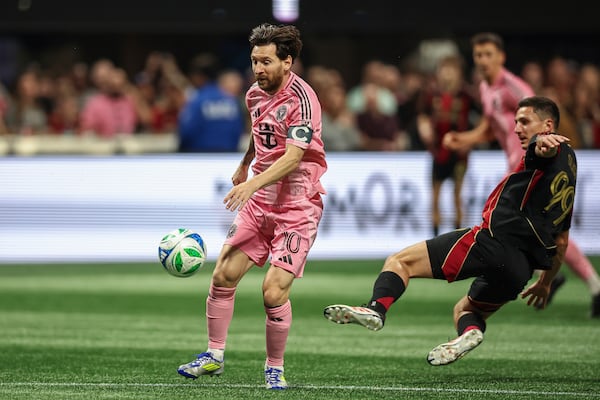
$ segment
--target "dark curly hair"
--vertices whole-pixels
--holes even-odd
[[[276,47],[276,54],[279,59],[283,60],[289,56],[294,60],[299,57],[303,44],[300,38],[300,32],[294,25],[275,25],[264,23],[252,29],[249,38],[249,42],[252,47],[267,45],[273,43]]]

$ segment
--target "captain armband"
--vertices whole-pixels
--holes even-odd
[[[313,134],[313,129],[308,126],[302,125],[300,126],[292,126],[288,128],[287,134],[287,138],[302,142],[309,143],[311,142]]]

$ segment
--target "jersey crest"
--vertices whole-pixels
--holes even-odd
[[[283,105],[276,110],[276,120],[280,122],[284,120],[286,115],[288,111],[287,106]]]

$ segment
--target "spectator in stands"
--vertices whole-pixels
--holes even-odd
[[[348,102],[345,82],[341,74],[338,70],[320,65],[314,65],[306,68],[306,79],[314,89],[321,102],[321,116],[323,128],[321,136],[326,150],[331,151],[351,151],[360,149],[360,132],[357,125],[356,116],[348,107]]]
[[[578,133],[583,142],[583,146],[587,148],[596,148],[600,147],[600,69],[596,65],[589,63],[585,63],[580,69],[574,90],[573,103],[573,114],[576,120]]]
[[[83,62],[75,62],[71,67],[68,73],[67,78],[72,84],[77,97],[78,97],[79,105],[80,109],[83,106],[84,94],[89,90],[90,86],[89,67],[87,63]]]
[[[57,97],[53,110],[49,116],[49,128],[51,133],[62,134],[77,134],[79,131],[79,107],[78,98],[73,94],[65,94]]]
[[[189,77],[195,88],[194,92],[188,99],[180,113],[178,122],[179,152],[238,152],[240,140],[243,135],[246,121],[244,112],[237,97],[224,91],[218,84],[216,79],[219,69],[218,61],[213,54],[203,53],[193,59],[190,68]]]
[[[245,92],[245,85],[244,78],[241,73],[236,70],[232,69],[227,69],[219,72],[217,81],[220,88],[225,92],[237,97],[242,97],[242,102]]]
[[[577,74],[577,67],[576,63],[561,56],[555,56],[550,60],[546,66],[546,84],[542,91],[542,95],[549,97],[556,102],[559,107],[561,115],[561,134],[570,138],[570,144],[573,148],[578,149],[582,147],[582,142],[577,131],[577,123],[573,112],[574,102],[575,85]]]
[[[399,84],[399,88],[395,90],[396,98],[398,106],[397,111],[397,116],[399,127],[402,132],[401,138],[403,142],[401,144],[403,149],[418,150],[424,150],[425,146],[422,142],[418,131],[416,118],[418,113],[417,109],[417,105],[420,94],[426,83],[426,78],[424,73],[414,66],[407,65],[402,73],[398,76]]]
[[[167,79],[163,77],[159,84],[158,91],[155,96],[154,100],[151,104],[152,119],[151,126],[152,133],[176,133],[178,128],[178,119],[180,111],[185,103],[185,93]]]
[[[89,99],[93,96],[100,93],[105,93],[108,89],[107,87],[111,72],[115,67],[114,63],[110,60],[105,58],[98,59],[92,65],[89,72],[89,80],[84,88],[81,88],[80,95],[81,96],[80,103],[80,107],[84,107]],[[85,79],[86,69],[82,66],[78,66],[72,73],[76,74],[79,83],[82,84],[81,81]]]
[[[46,71],[40,71],[39,78],[39,83],[38,102],[44,111],[46,115],[49,115],[52,111],[55,105],[55,100],[57,96],[56,78]]]
[[[530,85],[533,90],[535,94],[541,94],[545,85],[545,76],[543,64],[538,61],[531,60],[526,62],[521,69],[521,77],[524,81]]]
[[[571,109],[573,100],[573,91],[576,80],[577,72],[576,63],[561,56],[555,56],[547,63],[546,70],[547,86],[552,88],[558,99],[565,108],[569,110]],[[564,115],[561,113],[561,121],[564,120]]]
[[[0,135],[7,134],[8,132],[6,121],[6,117],[11,99],[9,94],[4,86],[0,81]]]
[[[322,97],[328,88],[333,85],[345,85],[339,71],[328,68],[322,65],[313,65],[306,69],[305,79],[310,83],[319,97]]]
[[[172,55],[168,53],[164,53],[156,50],[151,52],[146,56],[146,60],[143,69],[136,73],[134,77],[134,82],[144,82],[149,84],[158,92],[160,88],[159,87],[163,73],[163,60],[172,57]]]
[[[371,60],[364,65],[362,70],[361,81],[358,85],[353,87],[348,91],[347,96],[348,106],[350,110],[356,114],[365,112],[368,106],[367,101],[367,96],[371,97],[375,95],[375,106],[378,114],[395,116],[397,112],[397,102],[395,96],[389,89],[385,87],[386,70],[386,64],[379,60]],[[366,89],[370,93],[365,93]]]
[[[242,110],[246,110],[245,99],[245,92],[250,87],[246,85],[246,80],[243,74],[237,70],[233,69],[227,69],[220,72],[217,79],[218,86],[224,91],[236,97]],[[244,116],[244,130],[242,135],[238,144],[239,149],[244,150],[248,148],[248,143],[250,139],[251,125],[252,124],[250,116],[248,112],[243,112]]]
[[[13,96],[13,101],[10,106],[7,113],[7,127],[10,133],[22,135],[29,135],[42,133],[47,130],[47,116],[44,109],[39,102],[40,86],[40,81],[39,74],[36,68],[29,68],[20,74],[17,80]]]
[[[340,85],[332,85],[324,94],[322,99],[323,107],[322,123],[323,123],[323,139],[326,150],[331,151],[354,151],[360,149],[360,131],[357,125],[356,116],[346,108],[346,91],[344,87]]]
[[[124,70],[117,68],[111,68],[107,73],[101,86],[102,90],[87,101],[81,113],[80,122],[81,133],[92,134],[105,138],[111,138],[119,134],[132,134],[136,132],[139,124],[149,123],[149,114],[142,101],[129,82]]]
[[[49,114],[48,121],[50,133],[57,134],[77,134],[79,130],[80,99],[78,89],[72,75],[72,69],[71,71],[56,78],[53,103],[53,107]]]
[[[577,129],[577,124],[572,110],[567,108],[560,100],[561,97],[555,87],[551,86],[545,86],[542,90],[543,95],[553,100],[558,106],[561,113],[561,134],[569,138],[571,147],[575,149],[580,149],[582,146],[582,142]],[[573,104],[572,99],[570,104]]]
[[[173,54],[153,50],[148,56],[144,68],[135,75],[135,85],[142,99],[149,106],[150,120],[147,130],[152,133],[175,133],[177,129],[177,122],[180,110],[186,102],[185,92],[192,83],[180,72]]]
[[[361,142],[360,149],[366,151],[393,151],[402,150],[398,145],[398,140],[400,133],[397,118],[395,114],[384,114],[378,104],[379,93],[381,88],[374,84],[367,84],[362,86],[362,93],[364,97],[365,107],[363,111],[357,113],[357,125],[361,133]]]

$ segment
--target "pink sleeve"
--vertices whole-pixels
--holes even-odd
[[[286,132],[286,143],[291,143],[303,149],[307,149],[313,140],[321,142],[321,107],[317,95],[304,81],[299,92],[302,94],[294,98],[287,120],[287,125],[293,130]],[[306,139],[309,134],[310,138]],[[296,129],[291,127],[299,127]]]

